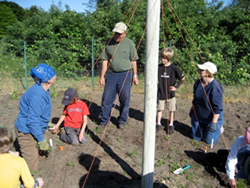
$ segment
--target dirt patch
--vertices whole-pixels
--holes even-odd
[[[140,94],[132,94],[131,101],[129,119],[125,129],[121,130],[117,128],[117,120],[119,104],[116,106],[112,115],[111,122],[103,138],[103,143],[99,146],[100,141],[103,135],[95,130],[99,121],[99,117],[102,92],[98,90],[92,94],[93,101],[82,98],[87,104],[91,104],[90,109],[91,115],[89,116],[88,129],[89,143],[77,146],[71,146],[61,142],[58,135],[52,135],[48,130],[45,137],[53,139],[53,146],[52,151],[48,157],[44,156],[39,156],[39,172],[35,174],[35,177],[40,176],[45,180],[45,187],[65,188],[78,187],[82,187],[88,176],[85,187],[92,188],[103,188],[107,187],[122,188],[139,188],[141,184],[142,158],[143,138],[144,100],[144,96]],[[161,130],[156,136],[155,155],[154,187],[187,187],[191,188],[198,187],[226,187],[227,181],[226,173],[222,170],[214,167],[206,161],[207,154],[204,153],[204,143],[193,141],[191,135],[190,119],[188,115],[191,103],[191,100],[184,100],[177,98],[178,107],[175,124],[175,132],[172,136],[168,137],[165,131]],[[243,134],[243,127],[250,126],[250,116],[249,105],[241,104],[224,104],[224,125],[225,131],[213,149],[209,149],[207,153],[215,153],[218,149],[230,147],[236,137]],[[0,115],[1,119],[0,126],[9,127],[14,133],[14,125],[19,109],[19,100],[21,96],[19,95],[17,99],[11,99],[10,95],[0,96],[1,105],[0,110]],[[63,109],[61,102],[63,92],[60,92],[58,96],[52,99],[52,118],[53,122],[57,121],[61,114]],[[174,175],[173,170],[178,167],[182,167],[191,164],[191,168],[187,170],[181,175]],[[163,120],[166,124],[167,118],[165,111]],[[91,171],[88,175],[88,168],[92,165]],[[94,164],[91,162],[97,153]],[[59,150],[59,146],[63,146],[63,150]]]

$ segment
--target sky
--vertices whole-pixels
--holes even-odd
[[[66,3],[68,6],[69,4],[70,10],[75,11],[80,13],[81,12],[85,12],[86,6],[83,5],[84,2],[86,4],[90,1],[88,0],[6,0],[10,2],[14,2],[16,3],[23,8],[29,8],[34,5],[43,9],[47,12],[52,4],[59,5],[57,4],[61,1],[62,3],[62,7],[64,11]],[[2,0],[0,0],[0,1],[4,1]]]
[[[20,6],[24,8],[29,8],[33,5],[35,5],[42,8],[46,11],[50,10],[49,9],[52,4],[59,5],[57,4],[61,1],[62,3],[62,5],[63,11],[66,4],[69,5],[70,9],[79,13],[81,12],[85,12],[86,8],[87,10],[86,6],[83,5],[83,3],[88,4],[89,0],[7,0],[8,1],[14,2],[18,4]],[[223,0],[224,2],[224,6],[228,5],[229,4],[231,0]],[[209,2],[212,0],[206,0]],[[0,0],[0,1],[4,1],[2,0]]]

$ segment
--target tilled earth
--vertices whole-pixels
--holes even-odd
[[[129,119],[125,129],[121,130],[117,128],[117,118],[119,114],[119,103],[115,106],[112,114],[111,121],[104,134],[95,130],[99,122],[100,107],[102,94],[101,91],[97,91],[92,94],[92,100],[82,98],[90,107],[90,115],[88,121],[88,134],[89,140],[86,144],[75,146],[68,145],[60,141],[58,135],[52,135],[48,130],[45,137],[53,139],[53,146],[51,151],[48,156],[39,156],[39,171],[33,176],[37,177],[40,176],[44,179],[46,188],[54,187],[57,188],[76,188],[80,187],[93,188],[141,188],[142,156],[143,142],[144,108],[144,94],[132,94],[131,98]],[[190,119],[188,115],[191,104],[191,101],[177,98],[178,107],[175,118],[175,133],[169,137],[164,129],[156,134],[155,149],[154,187],[179,187],[198,188],[209,187],[218,188],[227,186],[227,176],[223,169],[214,166],[206,159],[209,153],[216,153],[218,149],[225,149],[231,146],[236,137],[242,135],[246,126],[250,126],[250,114],[249,105],[243,104],[224,104],[224,132],[213,149],[208,149],[207,153],[204,153],[205,143],[192,140],[191,135]],[[1,105],[0,110],[0,115],[1,119],[0,126],[9,127],[14,133],[14,125],[19,109],[20,94],[17,99],[11,99],[10,95],[0,96]],[[60,92],[56,98],[52,98],[52,123],[56,123],[62,112],[63,106],[61,103],[63,92]],[[172,172],[178,168],[191,164],[190,168],[180,175],[176,175]],[[167,124],[167,112],[163,112],[163,124]],[[58,149],[62,146],[63,150]]]

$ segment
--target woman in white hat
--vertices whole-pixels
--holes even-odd
[[[217,68],[215,64],[211,62],[207,62],[203,64],[198,64],[199,69],[199,75],[200,79],[198,79],[194,85],[193,90],[194,97],[192,103],[193,104],[190,113],[192,128],[192,133],[193,139],[206,142],[208,144],[215,144],[218,140],[221,132],[221,128],[223,123],[223,89],[220,83],[214,79],[213,75],[217,72]]]

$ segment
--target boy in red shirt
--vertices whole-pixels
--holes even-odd
[[[73,89],[74,88],[69,88],[69,89],[65,91],[64,97],[61,104],[65,105],[63,112],[59,120],[52,131],[52,133],[56,133],[60,125],[64,120],[64,131],[60,131],[60,139],[64,142],[74,145],[78,145],[80,143],[85,143],[88,141],[87,136],[85,132],[85,130],[87,123],[87,115],[90,115],[89,110],[86,104],[78,97],[77,90]]]

